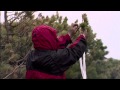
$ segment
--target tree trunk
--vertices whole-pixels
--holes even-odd
[[[5,23],[5,27],[7,34],[6,39],[6,43],[9,43],[9,28],[10,30],[9,25],[7,18],[7,11],[4,11],[4,15]]]

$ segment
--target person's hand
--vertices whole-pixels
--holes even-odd
[[[71,37],[77,32],[78,28],[78,24],[74,23],[76,24],[72,24],[69,29],[68,33],[70,36]]]

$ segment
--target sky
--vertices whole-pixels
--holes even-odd
[[[103,43],[103,45],[107,46],[107,49],[105,50],[109,51],[109,54],[105,56],[108,58],[112,58],[111,57],[115,59],[119,59],[120,61],[120,11],[58,11],[60,16],[66,17],[65,16],[68,18],[68,22],[69,24],[73,23],[77,18],[80,24],[82,21],[82,14],[86,13],[89,21],[89,23],[93,31],[93,33],[96,33],[97,34],[96,38],[101,39]],[[57,13],[55,12],[57,11],[39,11],[35,13],[36,18],[38,14],[38,13],[42,13],[43,16],[47,16],[46,15],[50,16]],[[1,20],[4,21],[4,15],[2,11]]]

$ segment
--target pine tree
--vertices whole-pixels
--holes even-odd
[[[109,54],[107,53],[109,52],[104,50],[108,47],[107,46],[103,46],[103,44],[101,40],[102,39],[96,39],[96,34],[94,34],[92,28],[91,30],[91,26],[90,26],[88,21],[87,16],[88,15],[84,14],[82,16],[82,23],[79,24],[80,28],[80,30],[87,30],[87,44],[88,48],[87,46],[86,57],[86,62],[87,66],[85,67],[89,67],[89,66],[93,61],[100,60],[104,60],[105,59],[105,55]],[[77,69],[75,70],[76,67],[80,68],[79,67],[79,62],[78,62],[72,66],[72,68],[67,71],[67,75],[72,78],[73,77],[78,77],[78,75],[81,76],[80,69],[78,71]],[[73,73],[73,75],[69,76],[68,71],[70,74],[70,70],[72,74]],[[74,75],[74,73],[77,72],[79,72],[79,74]],[[89,72],[88,69],[87,72]],[[88,77],[89,79],[89,74]],[[76,35],[75,37],[77,37]],[[74,72],[72,71],[76,71]]]
[[[12,71],[14,67],[16,67],[19,60],[22,59],[31,48],[32,47],[31,34],[32,31],[34,27],[39,25],[44,24],[51,26],[57,30],[57,34],[59,35],[63,35],[67,34],[68,31],[70,26],[68,23],[68,19],[69,18],[60,16],[58,12],[56,12],[56,15],[52,15],[51,17],[47,16],[46,17],[44,16],[40,13],[36,19],[34,19],[34,14],[33,16],[34,11],[23,11],[19,12],[17,11],[13,13],[14,18],[12,19],[11,17],[11,20],[6,19],[6,23],[8,24],[3,23],[1,32],[2,38],[1,42],[4,44],[4,48],[2,50],[2,62],[0,62],[0,66],[1,70],[0,73],[2,73],[0,77],[1,78],[8,74]],[[81,30],[87,30],[88,35],[87,42],[88,46],[86,56],[87,67],[91,67],[91,68],[86,70],[89,74],[91,70],[95,70],[96,66],[92,69],[91,65],[94,61],[101,60],[103,61],[108,52],[104,50],[108,47],[105,46],[104,47],[101,39],[96,39],[96,34],[93,33],[93,31],[90,26],[86,14],[84,14],[82,15],[83,21],[79,25]],[[70,69],[66,72],[67,76],[67,78],[81,78],[81,75],[79,67],[79,62],[77,62],[77,63],[70,67]],[[25,78],[25,68],[24,64],[21,68],[20,66],[19,69],[12,75],[7,78]],[[78,36],[80,33],[80,31],[78,31],[74,37],[73,36],[72,40],[75,40]],[[96,78],[97,72],[96,71],[92,73],[94,74],[94,78]],[[76,20],[75,23],[78,23],[78,20]],[[3,72],[5,71],[6,73],[4,74]],[[88,79],[89,77],[90,73],[89,75],[88,73]],[[6,17],[8,17],[7,15],[6,13]],[[9,25],[9,28],[7,28],[8,27]],[[5,36],[8,35],[7,37]],[[6,27],[5,26],[6,24]]]

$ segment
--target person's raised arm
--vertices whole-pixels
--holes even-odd
[[[68,44],[72,43],[72,39],[71,41],[72,36],[76,33],[76,31],[78,28],[78,24],[72,24],[69,29],[68,32],[68,34],[59,36],[58,39],[59,44],[59,48],[63,48],[67,47]]]
[[[83,35],[80,35],[72,45],[68,48],[62,49],[58,49],[57,51],[53,51],[53,53],[51,55],[53,59],[54,59],[56,64],[59,68],[61,71],[62,72],[66,71],[67,69],[77,61],[78,61],[80,57],[82,57],[84,52],[86,51],[87,45],[86,41],[85,34],[81,34]]]

